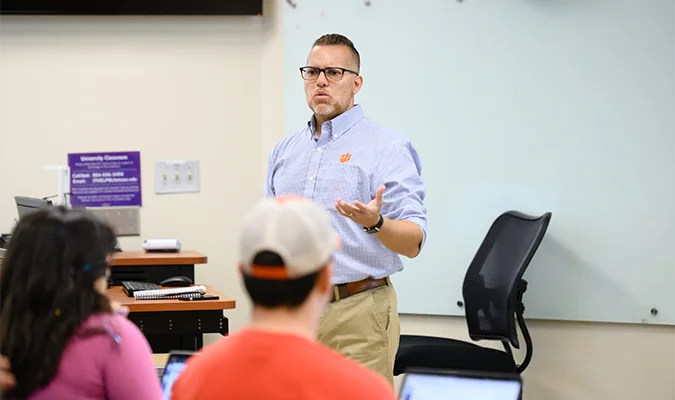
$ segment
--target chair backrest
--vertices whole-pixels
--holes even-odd
[[[467,323],[470,337],[474,340],[482,339],[508,341],[515,347],[519,348],[515,316],[522,276],[543,239],[551,218],[550,211],[538,217],[528,215],[515,211],[508,211],[498,217],[492,224],[469,267],[464,279],[463,290]]]

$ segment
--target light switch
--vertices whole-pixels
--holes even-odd
[[[159,194],[168,193],[187,193],[200,191],[199,172],[199,161],[193,160],[172,160],[168,161],[159,161],[155,162],[155,169],[154,173],[155,179],[155,192]]]

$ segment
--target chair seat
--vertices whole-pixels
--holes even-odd
[[[517,367],[512,357],[504,351],[479,346],[472,343],[445,338],[410,335],[401,335],[399,347],[394,366],[394,375],[402,374],[407,368],[414,367],[456,370],[463,370],[505,372],[510,373],[517,372]]]

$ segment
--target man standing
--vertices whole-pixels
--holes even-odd
[[[335,254],[334,295],[320,322],[318,340],[383,375],[393,384],[393,365],[399,342],[400,327],[395,291],[388,276],[404,268],[399,254],[412,258],[418,255],[426,239],[426,210],[423,204],[426,191],[421,175],[421,162],[413,145],[403,136],[379,125],[364,116],[361,106],[354,103],[354,97],[362,87],[363,80],[359,73],[360,57],[352,42],[342,35],[330,34],[321,37],[314,42],[305,67],[300,68],[308,104],[314,114],[306,127],[279,142],[271,152],[266,183],[266,196],[294,194],[311,199],[332,212],[332,220],[343,242],[343,250]]]

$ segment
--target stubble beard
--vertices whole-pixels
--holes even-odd
[[[319,103],[313,106],[312,109],[315,115],[319,116],[328,120],[334,118],[338,113],[338,108],[335,104]]]

